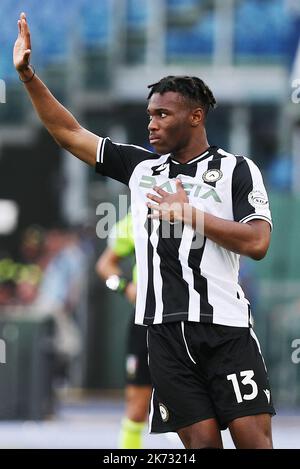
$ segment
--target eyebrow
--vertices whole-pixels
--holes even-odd
[[[170,112],[170,109],[164,108],[156,108],[152,111],[155,112]],[[147,114],[150,114],[149,108],[147,108]]]

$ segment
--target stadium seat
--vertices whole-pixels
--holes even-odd
[[[278,61],[288,57],[290,51],[294,28],[293,19],[286,7],[286,3],[282,0],[267,0],[263,1],[257,0],[246,0],[238,3],[235,13],[235,18],[234,22],[235,28],[234,42],[235,53],[237,60],[249,61],[251,58],[257,60],[257,56],[262,58],[262,60]]]

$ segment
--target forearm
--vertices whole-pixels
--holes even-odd
[[[104,265],[104,263],[99,262],[96,267],[96,271],[100,278],[102,278],[105,282],[110,276],[115,275],[122,276],[122,272],[121,270],[118,266],[114,265]]]
[[[96,265],[96,271],[100,278],[105,281],[108,288],[112,290],[126,295],[128,300],[134,303],[135,299],[135,288],[134,284],[123,277],[121,268],[119,267],[119,263],[121,259],[109,248],[107,248],[100,257]]]
[[[35,75],[28,83],[23,83],[29,95],[33,105],[42,122],[57,142],[57,143],[67,149],[70,145],[70,132],[80,129],[80,125],[71,113],[59,103],[42,81]],[[29,68],[19,73],[21,80],[28,80],[32,75],[32,69]]]
[[[121,276],[122,274],[121,268],[119,266],[119,259],[108,247],[103,253],[98,260],[96,264],[96,271],[100,278],[102,278],[105,282],[110,276],[115,275]]]
[[[240,223],[233,221],[223,219],[207,213],[202,212],[189,204],[185,204],[185,208],[183,212],[183,222],[189,225],[209,239],[222,247],[233,252],[250,257],[256,260],[262,259],[267,252],[268,244],[265,237],[262,237],[256,228],[251,222],[247,223]]]

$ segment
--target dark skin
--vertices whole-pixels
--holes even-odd
[[[204,217],[204,234],[210,239],[223,247],[236,253],[250,257],[256,260],[262,259],[266,254],[270,241],[270,226],[266,221],[257,219],[245,224],[223,219],[207,213],[203,213],[189,205],[188,198],[179,180],[176,194],[170,194],[158,187],[154,187],[156,194],[147,194],[148,198],[155,203],[148,203],[148,207],[154,210],[150,218],[161,218],[172,221],[182,221],[192,226],[198,231],[203,231],[202,224],[198,230],[197,221]],[[163,154],[172,153],[175,159],[182,163],[189,161],[207,150],[209,146],[207,139],[205,127],[205,113],[201,107],[194,106],[183,96],[176,92],[167,92],[162,95],[155,93],[151,96],[148,107],[148,113],[150,117],[149,130],[149,138],[150,142],[157,152]]]
[[[30,65],[31,47],[31,39],[30,32],[25,13],[21,13],[18,23],[18,36],[14,46],[13,57],[15,67],[22,81],[31,80],[27,83],[23,83],[29,95],[36,112],[46,128],[60,146],[64,148],[78,158],[90,165],[95,167],[97,146],[99,141],[99,137],[81,126],[71,113],[57,101],[43,82],[35,75],[32,80],[33,70]]]
[[[162,95],[157,93],[153,94],[149,101],[148,110],[150,121],[148,126],[150,142],[155,149],[160,154],[172,153],[175,159],[181,163],[185,163],[204,152],[209,146],[204,125],[205,115],[201,107],[192,106],[185,97],[176,92],[167,92]]]
[[[170,194],[157,186],[153,188],[157,195],[148,193],[147,196],[153,203],[147,203],[148,207],[152,209],[152,214],[148,216],[153,219],[158,218],[170,221],[182,221],[224,248],[241,255],[247,256],[255,260],[260,260],[266,255],[270,241],[270,227],[269,223],[263,220],[252,220],[247,223],[240,223],[233,221],[223,219],[207,213],[203,212],[189,204],[189,200],[180,180],[176,180],[177,193]]]
[[[172,152],[175,159],[184,164],[204,152],[209,146],[206,135],[204,110],[200,106],[192,105],[180,93],[168,92],[162,95],[155,93],[150,99],[148,109],[151,120],[149,124],[150,141],[157,152],[163,154]],[[81,126],[71,113],[57,101],[42,81],[36,75],[28,83],[24,84],[34,107],[42,122],[59,145],[87,164],[94,166],[96,161],[96,154],[99,137]],[[265,256],[270,240],[270,229],[266,221],[258,220],[243,224],[221,219],[209,214],[204,214],[204,232],[206,236],[222,246],[235,252],[259,259]],[[229,424],[231,434],[237,448],[272,448],[271,419],[270,414],[261,414],[236,419]],[[196,209],[188,204],[187,195],[178,181],[176,194],[169,194],[155,187],[157,195],[148,196],[154,203],[150,206],[154,211],[152,216],[177,220],[181,219],[198,229],[198,219]],[[218,425],[216,419],[209,419],[181,429],[177,432],[186,448],[223,447]],[[18,23],[19,34],[14,47],[14,65],[22,80],[31,79],[33,71],[30,65],[31,47],[30,33],[25,13],[21,13]],[[175,210],[171,207],[174,203],[180,206]],[[186,214],[182,211],[183,206],[187,207]]]
[[[264,257],[268,249],[270,241],[270,227],[268,223],[262,220],[253,220],[245,224],[223,219],[207,213],[202,212],[189,204],[189,200],[180,180],[176,180],[177,193],[170,194],[157,186],[153,188],[156,194],[146,194],[151,201],[146,205],[153,210],[149,218],[159,218],[174,222],[182,221],[223,247],[239,254],[243,254],[258,260]],[[163,95],[155,94],[151,97],[148,108],[150,119],[149,130],[151,143],[158,153],[171,153],[179,162],[184,163],[203,153],[208,147],[205,128],[205,115],[203,109],[190,107],[178,93],[168,92]],[[272,449],[271,415],[267,414],[261,414],[234,419],[229,424],[229,429],[236,448],[243,449]],[[217,420],[212,418],[197,423],[178,430],[178,434],[186,448],[223,448],[221,434]]]

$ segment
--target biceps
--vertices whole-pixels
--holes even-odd
[[[96,157],[97,149],[99,141],[100,137],[96,135],[82,127],[80,127],[73,131],[69,140],[69,144],[67,150],[75,156],[86,163],[94,167],[96,163]]]
[[[252,220],[247,223],[248,224],[252,227],[253,231],[253,236],[257,242],[264,246],[267,251],[268,248],[270,243],[271,235],[271,229],[270,225],[267,221],[256,219],[257,220]]]

